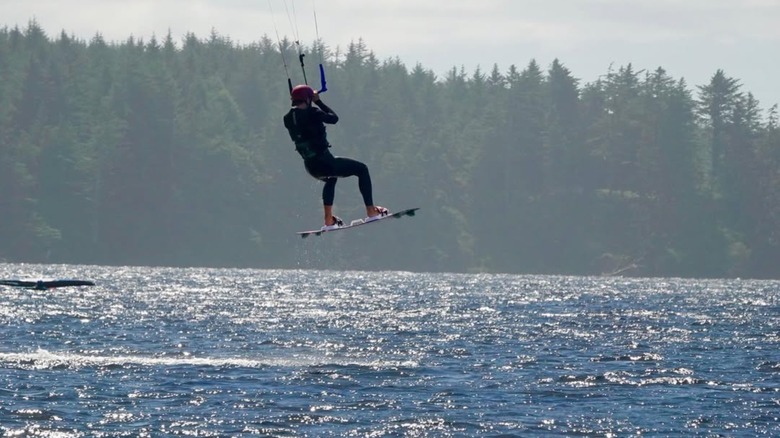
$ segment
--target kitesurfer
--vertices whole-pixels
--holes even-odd
[[[315,178],[324,182],[322,197],[324,212],[324,225],[321,230],[332,230],[344,225],[343,221],[337,216],[333,215],[333,207],[335,195],[335,188],[338,178],[357,176],[359,189],[366,208],[366,222],[376,220],[390,213],[386,208],[374,205],[371,179],[368,167],[363,163],[350,158],[333,156],[329,150],[331,146],[327,139],[325,124],[336,124],[339,119],[338,115],[322,101],[317,91],[307,85],[299,85],[292,88],[290,95],[292,107],[283,119],[296,150],[303,157],[305,170]]]

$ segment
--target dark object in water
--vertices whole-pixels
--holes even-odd
[[[84,280],[39,280],[35,281],[13,280],[0,280],[0,285],[16,287],[38,290],[45,290],[58,287],[79,286],[94,286],[95,282]]]

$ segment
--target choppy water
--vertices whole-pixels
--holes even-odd
[[[37,291],[0,288],[0,433],[9,436],[320,436],[476,436],[669,435],[780,436],[780,282],[596,278],[487,275],[87,267],[82,266],[0,265],[0,278],[41,277],[93,279],[98,287]]]

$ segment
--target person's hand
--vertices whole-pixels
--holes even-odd
[[[313,94],[312,101],[315,102],[315,103],[320,101],[320,97],[319,96],[318,91],[314,90]]]

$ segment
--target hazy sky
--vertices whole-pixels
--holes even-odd
[[[664,67],[673,78],[684,77],[690,86],[706,84],[719,67],[742,83],[744,91],[752,91],[764,109],[780,101],[778,70],[780,66],[780,0],[0,0],[0,25],[25,26],[32,17],[50,34],[56,36],[62,30],[87,40],[99,32],[108,40],[121,41],[132,35],[146,39],[155,34],[160,38],[170,31],[177,41],[188,31],[206,38],[212,29],[241,43],[251,43],[266,34],[274,38],[274,21],[282,35],[294,36],[286,10],[294,11],[301,40],[310,44],[316,37],[312,10],[316,9],[320,35],[330,46],[345,46],[361,37],[380,59],[398,56],[409,68],[418,63],[440,75],[454,66],[465,67],[470,74],[479,66],[488,71],[496,63],[503,72],[512,64],[522,68],[533,58],[546,68],[556,57],[584,82],[590,82],[614,67],[632,63],[636,70]]]

